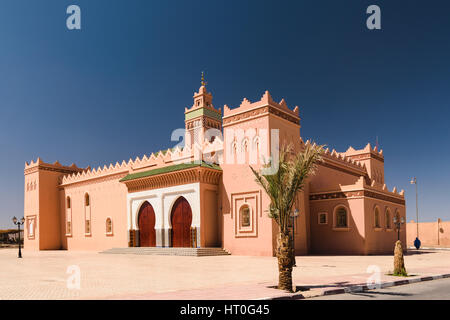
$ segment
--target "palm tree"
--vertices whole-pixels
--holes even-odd
[[[279,280],[278,289],[284,290],[292,292],[292,270],[294,258],[294,254],[292,246],[292,238],[289,228],[289,221],[293,206],[298,193],[303,189],[306,179],[311,175],[315,173],[316,167],[316,163],[322,160],[323,146],[318,146],[307,141],[302,151],[294,154],[292,145],[282,146],[279,155],[279,169],[275,174],[267,175],[250,167],[256,178],[256,182],[265,190],[271,201],[269,208],[269,217],[275,220],[279,227],[279,231],[277,239],[277,248],[276,255],[278,260],[279,274]],[[266,163],[263,168],[270,167],[270,163]]]

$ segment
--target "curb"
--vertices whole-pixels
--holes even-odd
[[[398,280],[394,281],[384,282],[378,285],[357,285],[343,288],[323,290],[323,291],[308,295],[306,290],[303,294],[299,293],[289,294],[262,298],[257,300],[293,300],[306,299],[315,297],[333,295],[347,293],[355,293],[370,290],[384,288],[409,284],[440,279],[446,278],[450,278],[450,274],[439,274],[441,275],[428,276],[418,277],[420,278]]]
[[[412,246],[413,247],[409,247],[406,249],[411,250],[417,251],[426,250],[439,250],[450,251],[450,248],[446,247],[419,247],[421,248],[417,250],[416,248]]]

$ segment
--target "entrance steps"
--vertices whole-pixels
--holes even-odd
[[[162,247],[128,247],[124,248],[114,248],[99,252],[105,254],[127,254],[150,255],[158,255],[181,256],[213,256],[230,255],[230,252],[222,248],[211,247],[207,248],[184,248]]]

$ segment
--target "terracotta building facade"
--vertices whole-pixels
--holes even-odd
[[[299,108],[290,109],[284,100],[275,102],[267,90],[259,101],[254,102],[244,99],[239,107],[218,109],[213,106],[213,97],[203,84],[195,94],[193,106],[185,109],[185,123],[183,144],[167,150],[95,169],[44,162],[40,159],[25,164],[25,194],[24,198],[25,234],[25,249],[30,250],[102,250],[125,247],[222,247],[232,254],[271,256],[275,253],[277,226],[266,214],[270,199],[256,183],[249,166],[260,168],[270,156],[275,164],[279,145],[292,144],[297,152],[307,144],[301,139]],[[292,220],[296,254],[383,254],[392,252],[397,237],[393,217],[405,217],[404,191],[390,190],[385,185],[383,152],[368,144],[362,149],[349,148],[345,153],[327,149],[315,175],[307,181],[305,188],[296,201],[295,208],[300,214]],[[403,224],[400,235],[404,244],[406,233]]]

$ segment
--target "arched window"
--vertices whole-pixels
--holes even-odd
[[[233,141],[231,145],[231,152],[234,156],[236,153],[237,149],[237,145],[236,141]]]
[[[260,142],[260,138],[257,136],[255,136],[253,140],[253,149],[256,150],[258,149]]]
[[[72,226],[71,222],[72,214],[71,204],[71,200],[70,196],[67,196],[66,201],[66,210],[65,214],[66,220],[66,236],[71,236],[72,234]]]
[[[30,219],[29,221],[28,228],[29,233],[29,237],[32,238],[34,237],[34,219]]]
[[[348,215],[347,210],[346,208],[341,206],[342,207],[337,208],[335,215],[335,227],[338,228],[348,228]]]
[[[86,220],[85,229],[85,233],[86,235],[90,235],[91,231],[91,227],[90,220]]]
[[[85,234],[86,236],[90,236],[91,234],[91,214],[90,201],[90,197],[88,193],[86,193],[84,198],[85,204]]]
[[[239,213],[240,217],[240,221],[241,227],[250,227],[251,222],[250,219],[251,221],[250,213],[251,215],[250,208],[247,204],[244,204],[240,209]]]
[[[67,226],[66,224],[67,229],[66,231],[67,235],[71,235],[72,231],[71,226],[71,221],[67,221]]]
[[[109,216],[106,220],[106,233],[107,235],[111,235],[113,230],[112,227],[112,220]]]
[[[391,219],[391,213],[389,209],[387,209],[385,215],[386,225],[386,229],[390,229],[392,228]]]
[[[242,146],[241,148],[242,152],[247,152],[248,150],[248,140],[246,137],[242,142]]]
[[[374,227],[376,228],[380,228],[380,217],[379,208],[377,207],[375,207],[374,220]]]

